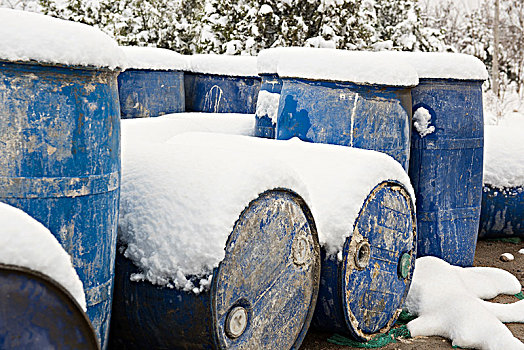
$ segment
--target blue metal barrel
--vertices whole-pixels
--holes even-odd
[[[254,77],[223,76],[219,75],[199,73],[192,73],[186,72],[184,77],[185,89],[185,99],[186,111],[191,112],[224,113],[232,113],[253,114],[255,113],[258,94],[260,86],[260,77]]]
[[[23,210],[48,228],[70,255],[86,292],[87,313],[95,329],[98,339],[104,348],[110,318],[120,183],[120,115],[117,84],[117,71],[101,69],[0,62],[0,154],[0,200]]]
[[[419,237],[418,248],[418,256],[430,255],[439,257],[454,265],[471,266],[473,262],[479,225],[483,170],[483,116],[481,80],[460,80],[421,78],[418,86],[412,89],[413,112],[422,106],[431,114],[431,123],[436,130],[422,138],[414,128],[412,134],[411,162],[409,172],[417,199],[417,217]]]
[[[18,266],[0,264],[0,327],[0,349],[82,349],[97,350],[99,346],[93,329],[87,317],[70,293],[55,281],[44,275],[26,268]]]
[[[180,71],[138,69],[137,69],[129,69],[118,75],[118,84],[121,114],[121,118],[137,118],[156,117],[165,114],[183,112],[185,111],[184,72]]]
[[[197,294],[171,288],[159,287],[147,282],[130,282],[131,273],[139,272],[132,262],[121,255],[117,255],[116,277],[110,340],[112,349],[125,349],[171,348],[178,349],[298,349],[308,328],[316,302],[320,269],[320,255],[315,226],[308,208],[299,197],[287,191],[274,190],[263,193],[242,212],[230,235],[225,248],[225,257],[213,273],[210,289]]]
[[[280,98],[282,87],[282,81],[277,74],[260,74],[261,80],[261,85],[257,101],[257,105],[255,119],[254,136],[273,139],[275,138],[276,121],[276,117],[278,114],[278,101]]]
[[[323,330],[345,334],[361,341],[368,340],[374,333],[386,331],[397,319],[410,285],[416,256],[416,227],[414,209],[410,196],[404,187],[394,182],[383,182],[374,188],[365,201],[355,222],[352,234],[346,239],[340,258],[329,256],[322,249],[322,265],[319,295],[312,326]]]
[[[410,89],[405,87],[380,86],[355,84],[348,82],[338,82],[316,81],[303,79],[283,78],[283,83],[277,121],[276,139],[289,139],[296,136],[305,141],[342,145],[373,150],[387,153],[408,170],[411,126],[411,98]]]
[[[488,185],[484,185],[482,194],[482,198],[480,219],[479,238],[517,237],[524,237],[524,187],[516,187],[501,189]]]

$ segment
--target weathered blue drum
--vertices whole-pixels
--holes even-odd
[[[483,170],[483,133],[482,80],[461,80],[421,78],[419,85],[412,90],[413,108],[414,113],[419,108],[425,108],[431,116],[431,125],[435,127],[435,131],[423,137],[413,128],[412,138],[411,161],[409,172],[417,199],[417,219],[419,235],[418,256],[436,256],[454,265],[471,266],[473,262],[478,232],[481,202]]]
[[[260,74],[261,80],[261,85],[258,97],[255,118],[254,136],[274,139],[275,137],[276,122],[281,91],[282,89],[282,81],[277,74]]]
[[[0,154],[0,200],[23,210],[48,228],[70,255],[86,292],[87,312],[103,348],[108,332],[110,315],[119,199],[120,164],[120,113],[118,101],[117,71],[112,70],[26,63],[0,62]]]
[[[414,207],[408,192],[402,185],[392,182],[383,182],[375,187],[365,201],[355,222],[352,233],[346,240],[340,257],[328,256],[322,251],[322,266],[320,287],[317,305],[312,325],[323,330],[345,334],[361,341],[369,340],[374,333],[387,331],[397,319],[410,285],[416,256],[416,227]]]
[[[118,78],[118,83],[121,114],[121,118],[137,118],[156,117],[165,114],[183,112],[185,111],[184,72],[180,71],[138,69],[128,69],[120,74]]]
[[[70,293],[55,281],[44,275],[23,267],[0,264],[0,316],[0,348],[5,349],[83,349],[95,350],[100,348],[94,331],[87,317]]]
[[[501,189],[488,185],[484,185],[482,197],[479,234],[479,238],[517,237],[524,238],[524,187],[516,187]]]
[[[320,269],[320,253],[316,231],[312,217],[305,203],[296,195],[286,191],[274,190],[263,193],[242,212],[230,235],[225,248],[225,257],[213,273],[210,289],[197,294],[176,289],[156,286],[148,282],[130,282],[130,275],[139,271],[132,262],[121,255],[117,255],[116,279],[110,341],[112,347],[120,349],[170,348],[183,349],[298,349],[308,328],[316,302]]]

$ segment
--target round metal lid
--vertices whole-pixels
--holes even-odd
[[[410,197],[406,190],[399,185],[392,183],[382,183],[373,190],[366,200],[357,219],[351,239],[346,240],[343,252],[343,302],[346,321],[356,337],[363,339],[369,339],[368,335],[389,328],[398,316],[410,283],[413,270],[416,248],[416,227],[414,219],[414,212]]]
[[[227,243],[225,257],[214,276],[212,293],[216,340],[219,348],[238,349],[290,348],[299,346],[308,327],[315,306],[319,280],[320,266],[320,256],[317,236],[306,207],[296,196],[284,191],[270,191],[263,194],[255,200],[245,209],[236,223]]]

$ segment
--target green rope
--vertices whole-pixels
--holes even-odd
[[[524,294],[522,291],[517,294],[515,294],[515,298],[516,297],[520,300],[524,300]]]
[[[386,334],[379,334],[375,336],[370,340],[366,342],[359,342],[355,340],[349,339],[341,335],[337,334],[333,335],[328,341],[334,344],[345,346],[349,346],[359,348],[365,348],[369,349],[380,348],[385,346],[391,343],[396,343],[398,338],[409,338],[411,337],[406,325],[402,325],[402,326],[392,329]]]

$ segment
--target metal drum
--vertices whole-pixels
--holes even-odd
[[[276,139],[289,139],[296,136],[305,141],[342,145],[384,152],[396,159],[407,171],[409,163],[409,156],[411,124],[411,98],[410,89],[405,87],[364,85],[347,82],[334,82],[287,78],[282,77],[283,83],[278,114]]]
[[[343,333],[361,341],[369,340],[374,333],[387,331],[396,320],[399,314],[410,285],[416,256],[416,226],[414,208],[408,192],[403,186],[392,182],[383,182],[375,187],[365,201],[355,222],[352,233],[346,240],[340,257],[328,256],[322,250],[322,268],[319,295],[312,325],[326,331]]]
[[[282,81],[277,74],[260,74],[261,80],[261,85],[258,97],[255,118],[254,136],[275,139],[276,120],[282,86]]]
[[[479,238],[516,237],[524,238],[524,187],[516,187],[501,189],[488,185],[484,185],[482,194],[482,198],[480,218]]]
[[[87,312],[103,348],[107,337],[110,315],[119,197],[120,163],[120,113],[118,101],[117,78],[118,72],[113,70],[24,63],[0,62],[0,154],[0,200],[21,209],[47,227],[70,255],[86,292]]]
[[[417,199],[417,217],[419,237],[418,248],[418,256],[436,256],[454,265],[471,266],[473,262],[478,232],[481,202],[483,170],[483,149],[484,133],[482,98],[482,80],[461,80],[421,78],[418,86],[412,89],[413,111],[421,107],[429,111],[435,131],[423,137],[414,129],[412,135],[411,161],[409,172]]]
[[[225,246],[225,257],[213,273],[210,289],[197,294],[170,288],[162,288],[147,282],[130,282],[130,275],[138,271],[131,261],[119,254],[117,260],[115,290],[110,340],[112,348],[119,349],[171,348],[177,349],[298,349],[308,328],[316,302],[320,269],[320,255],[315,226],[307,206],[297,195],[286,191],[274,190],[263,193],[241,213]]]
[[[121,114],[121,118],[139,118],[156,117],[164,114],[185,112],[184,71],[136,69],[129,69],[118,75],[118,84]]]
[[[44,275],[26,268],[17,266],[0,264],[0,316],[0,348],[5,349],[84,349],[97,350],[99,346],[93,329],[87,317],[73,297],[58,283]]]

